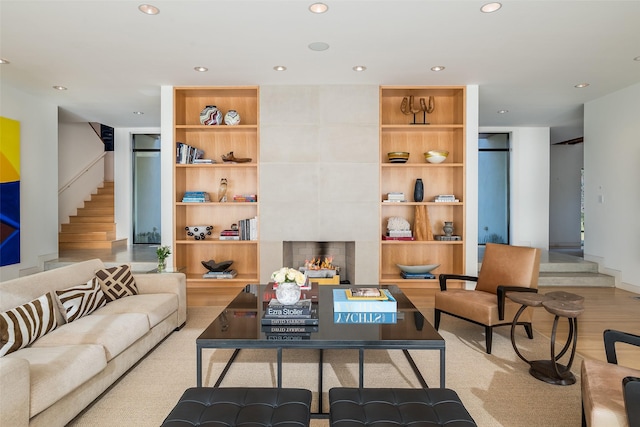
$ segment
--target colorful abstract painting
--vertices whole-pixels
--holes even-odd
[[[15,264],[20,262],[20,122],[0,116],[0,266]]]

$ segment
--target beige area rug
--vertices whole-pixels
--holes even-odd
[[[440,332],[446,341],[446,387],[455,390],[479,426],[532,427],[548,427],[579,426],[581,418],[580,385],[563,386],[549,385],[530,376],[527,365],[516,356],[510,342],[508,327],[498,328],[494,334],[492,355],[485,354],[483,328],[443,314]],[[127,426],[159,426],[186,388],[195,386],[195,339],[223,307],[189,308],[187,325],[180,331],[171,335],[114,386],[69,425],[76,427]],[[369,351],[365,352],[365,387],[421,387],[400,350]],[[221,386],[276,386],[276,350],[242,350]],[[318,406],[318,350],[290,350],[284,349],[283,386],[288,387],[303,387],[314,391],[314,411]],[[358,350],[324,350],[323,408],[328,409],[328,389],[334,386],[356,387],[358,383]],[[422,350],[410,352],[431,388],[439,386],[439,352]],[[520,327],[516,338],[521,352],[530,359],[549,359],[549,339],[536,331],[534,340],[528,340]],[[203,358],[204,385],[213,385],[233,350],[205,350]],[[327,426],[328,420],[312,420],[312,426]],[[578,374],[581,360],[577,355],[572,371]]]

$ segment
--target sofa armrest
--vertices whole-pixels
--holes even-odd
[[[186,276],[182,273],[161,273],[157,274],[133,274],[139,294],[168,293],[173,293],[177,294],[179,303],[178,312],[178,326],[183,325],[186,321],[187,306],[186,295]]]
[[[2,357],[0,360],[0,426],[25,427],[29,426],[30,410],[30,368],[28,360],[10,357]]]
[[[623,393],[628,421],[629,426],[636,426],[640,425],[640,378],[636,377],[625,377],[623,380]]]

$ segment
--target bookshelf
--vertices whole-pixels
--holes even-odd
[[[241,220],[259,217],[259,88],[255,86],[236,87],[174,87],[174,141],[195,147],[203,152],[202,157],[215,160],[212,164],[179,163],[177,156],[174,168],[174,266],[184,266],[187,279],[187,288],[207,288],[259,282],[259,241],[256,233],[255,240],[220,240],[220,232],[231,228],[232,224],[240,224]],[[206,105],[215,105],[224,114],[230,110],[236,110],[240,115],[240,125],[201,125],[200,113]],[[230,279],[206,279],[201,276],[208,271],[200,262],[212,260],[218,262],[233,260],[231,268],[237,271],[237,276]],[[203,240],[197,240],[187,235],[185,227],[195,225],[213,225],[212,233]],[[201,191],[209,194],[209,202],[182,202],[184,194],[191,191]],[[218,192],[222,178],[227,180],[227,202],[218,202]],[[239,163],[223,162],[222,156],[234,152],[234,158],[251,158],[249,162]],[[258,195],[257,201],[234,201],[234,195]]]

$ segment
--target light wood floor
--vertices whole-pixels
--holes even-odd
[[[589,358],[606,361],[602,336],[604,329],[615,329],[640,335],[640,295],[614,288],[576,287],[551,287],[539,289],[543,293],[553,291],[564,291],[574,293],[585,297],[585,311],[578,319],[578,339],[577,352],[585,358]],[[227,289],[208,291],[189,290],[189,305],[197,306],[206,305],[225,305],[234,298],[239,289]],[[432,318],[435,290],[405,289],[405,293],[428,318]],[[640,348],[626,345],[622,345],[617,348],[619,364],[640,370]],[[534,330],[550,338],[554,316],[543,309],[534,309]],[[558,331],[558,339],[563,341],[567,327],[567,322],[562,319],[559,324]]]

